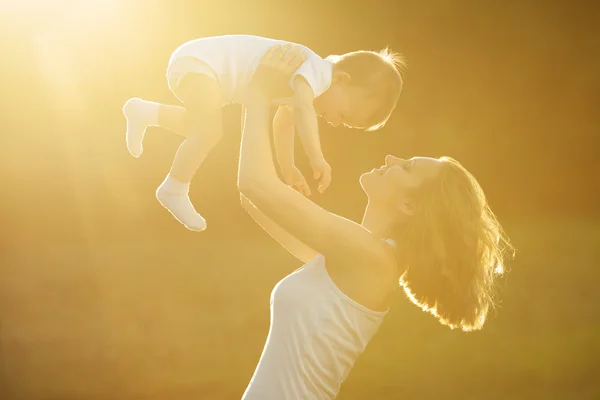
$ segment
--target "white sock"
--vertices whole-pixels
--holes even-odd
[[[159,103],[147,101],[137,98],[132,98],[126,102],[123,108],[123,112],[127,121],[127,129],[126,136],[127,148],[132,155],[137,158],[143,153],[143,143],[146,127],[158,124],[158,115]]]
[[[197,213],[188,196],[189,187],[189,183],[181,182],[174,179],[169,174],[156,191],[156,196],[161,205],[171,212],[172,215],[180,222],[185,225],[188,229],[196,231],[201,231],[206,229],[206,221],[201,215]]]

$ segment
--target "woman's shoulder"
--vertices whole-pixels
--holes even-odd
[[[361,257],[355,257],[354,253],[346,256],[335,256],[327,257],[329,267],[336,270],[340,270],[344,273],[351,274],[359,279],[364,278],[376,278],[383,281],[390,280],[397,282],[399,268],[397,262],[397,244],[393,239],[384,238],[373,242],[373,248],[368,251],[368,255]]]
[[[364,260],[357,260],[356,262],[340,259],[329,259],[323,256],[319,256],[330,279],[340,291],[357,303],[372,310],[379,312],[385,311],[389,308],[392,296],[397,288],[398,284],[397,268],[389,262],[385,261],[383,262],[375,260],[369,263]]]

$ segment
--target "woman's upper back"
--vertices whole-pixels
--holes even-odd
[[[318,254],[316,258],[278,283],[273,290],[271,297],[271,327],[261,359],[243,399],[267,399],[271,398],[286,399],[309,398],[330,399],[335,397],[356,360],[378,329],[387,311],[374,311],[360,304],[342,292],[328,275],[324,256]]]

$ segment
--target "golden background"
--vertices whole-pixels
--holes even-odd
[[[210,224],[207,232],[197,234],[184,229],[155,200],[154,191],[165,176],[181,138],[158,128],[148,129],[143,157],[134,160],[127,152],[122,104],[131,96],[175,104],[166,84],[165,71],[171,52],[183,42],[197,37],[235,33],[262,35],[303,43],[323,56],[361,49],[379,49],[388,45],[405,55],[409,66],[399,107],[384,131],[368,134],[321,125],[323,147],[334,177],[330,190],[314,200],[331,211],[359,220],[366,199],[358,186],[359,174],[381,164],[386,153],[407,157],[418,155],[455,157],[476,175],[519,252],[501,288],[501,307],[482,332],[467,334],[450,331],[406,301],[400,291],[391,313],[342,388],[339,399],[600,399],[597,377],[599,356],[600,176],[599,147],[600,117],[600,38],[595,7],[582,2],[371,1],[367,2],[181,1],[1,0],[0,7],[0,380],[2,399],[94,400],[99,399],[239,399],[254,370],[268,331],[270,290],[277,281],[300,265],[255,225],[240,206],[235,182],[239,144],[239,105],[225,110],[225,138],[209,156],[192,183],[191,199]],[[299,150],[300,165],[306,169],[306,159]]]

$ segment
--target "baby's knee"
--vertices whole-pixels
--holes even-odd
[[[222,137],[222,129],[221,118],[210,116],[206,114],[194,117],[191,117],[188,126],[188,130],[189,132],[188,137],[197,142],[199,146],[203,146],[207,142],[213,144],[219,141]]]

